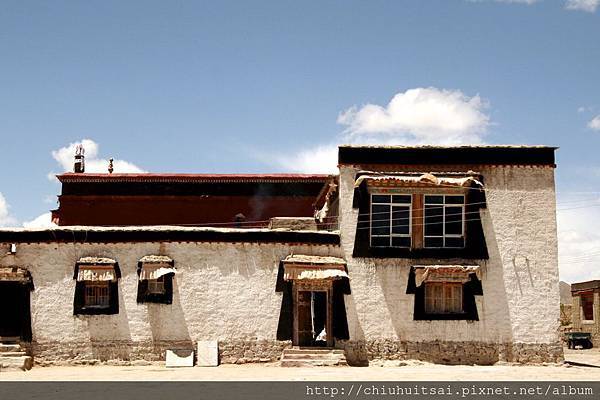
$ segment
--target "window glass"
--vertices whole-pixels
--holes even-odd
[[[465,246],[464,235],[464,201],[465,197],[462,195],[425,195],[424,204],[424,246],[432,248],[461,248]]]
[[[411,247],[411,209],[412,195],[387,195],[373,194],[371,197],[371,211],[370,226],[371,246],[376,247]]]
[[[444,207],[435,205],[434,206],[426,205],[424,212],[424,218],[425,224],[424,228],[425,236],[443,236],[443,217]]]
[[[445,207],[445,234],[453,234],[462,235],[463,225],[463,211],[462,207]]]
[[[391,221],[390,214],[390,205],[384,205],[374,204],[372,207],[372,235],[390,235],[390,225]]]
[[[103,281],[99,282],[85,282],[85,292],[84,301],[85,307],[109,307],[109,286],[108,281]]]
[[[148,293],[153,294],[164,294],[165,292],[164,280],[164,276],[162,276],[156,279],[149,279],[148,282]]]
[[[440,195],[429,195],[425,196],[425,203],[428,204],[443,204],[444,200],[444,196]]]
[[[392,206],[392,233],[397,234],[410,234],[410,206]]]
[[[464,204],[464,196],[460,195],[459,196],[451,195],[446,195],[445,198],[445,204]]]
[[[411,204],[412,200],[412,196],[410,195],[394,195],[393,198],[393,203],[398,203]]]
[[[372,195],[372,203],[384,203],[389,204],[391,201],[391,196],[389,195]]]

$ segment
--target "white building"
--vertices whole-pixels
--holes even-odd
[[[134,226],[63,225],[43,230],[9,229],[0,230],[0,299],[4,305],[0,322],[0,339],[17,341],[39,364],[105,361],[129,363],[136,360],[163,361],[166,349],[194,348],[197,341],[218,341],[221,363],[275,361],[291,346],[340,348],[349,364],[363,365],[374,359],[418,359],[442,363],[551,362],[563,360],[559,336],[559,302],[554,175],[554,148],[537,146],[389,147],[341,146],[339,154],[339,176],[233,176],[208,179],[200,175],[181,177],[163,175],[67,174],[59,201],[84,207],[90,214],[122,201],[161,205],[160,211],[182,200],[200,202],[210,198],[231,209],[231,219],[215,222],[182,226],[149,224]],[[266,208],[269,221],[242,220],[232,204]],[[299,204],[300,197],[313,197],[314,220],[296,211],[286,216],[284,204]],[[157,194],[161,201],[150,200],[145,190]],[[291,365],[298,350],[286,352]],[[88,218],[81,210],[68,218]],[[299,188],[309,180],[317,189]],[[190,193],[172,189],[185,184]],[[343,363],[340,351],[330,353]]]

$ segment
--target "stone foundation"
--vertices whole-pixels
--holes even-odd
[[[462,342],[445,342],[439,341],[423,342],[400,341],[389,339],[379,339],[370,341],[341,341],[336,344],[337,348],[344,349],[348,363],[355,366],[364,366],[375,360],[418,360],[435,363],[453,365],[489,365],[499,362],[505,362],[527,364],[555,363],[564,361],[561,343],[549,344]],[[136,342],[116,341],[74,343],[56,342],[32,343],[28,348],[36,364],[41,365],[111,364],[124,365],[152,363],[164,361],[166,349],[196,349],[196,343],[188,341]],[[219,359],[221,364],[240,364],[278,361],[284,349],[292,346],[290,341],[262,340],[230,340],[219,342]]]
[[[34,342],[27,346],[29,353],[33,355],[35,364],[44,366],[55,365],[97,364],[129,365],[134,364],[144,364],[164,361],[166,349],[197,349],[197,343],[190,341],[160,341],[156,342],[110,341],[84,342],[80,343],[66,342]],[[221,364],[240,364],[278,361],[284,349],[291,346],[291,342],[271,340],[234,340],[230,341],[219,341],[219,358]]]
[[[470,365],[489,365],[499,362],[510,362],[526,364],[555,363],[564,361],[563,349],[560,343],[548,344],[507,343],[503,344],[478,342],[447,342],[443,341],[421,342],[399,341],[391,339],[378,339],[378,340],[354,342],[350,341],[342,343],[338,343],[336,347],[344,348],[349,365],[367,366],[370,360],[407,360],[412,359],[435,363],[453,365],[465,364]]]

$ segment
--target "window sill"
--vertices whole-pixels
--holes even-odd
[[[115,311],[109,307],[91,307],[87,306],[89,307],[84,307],[74,312],[74,315],[111,315],[118,314],[118,311]]]
[[[593,320],[583,320],[580,322],[584,325],[594,325],[595,323],[595,321]]]
[[[413,248],[389,247],[369,247],[359,252],[355,251],[353,257],[378,258],[405,258],[412,259],[435,258],[441,259],[445,258],[482,259],[488,259],[489,257],[485,248],[480,247],[472,248],[421,248],[417,249]]]
[[[457,313],[455,314],[425,314],[421,316],[413,319],[416,321],[441,321],[454,320],[473,321],[477,321],[478,319],[473,318],[473,316],[466,313]]]

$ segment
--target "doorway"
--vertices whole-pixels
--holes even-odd
[[[303,347],[333,347],[332,322],[331,293],[331,285],[329,281],[329,284],[322,285],[294,283],[294,326],[293,345]]]
[[[0,340],[10,341],[15,340],[23,341],[27,342],[31,341],[31,327],[30,304],[30,290],[29,286],[18,281],[0,281]]]

